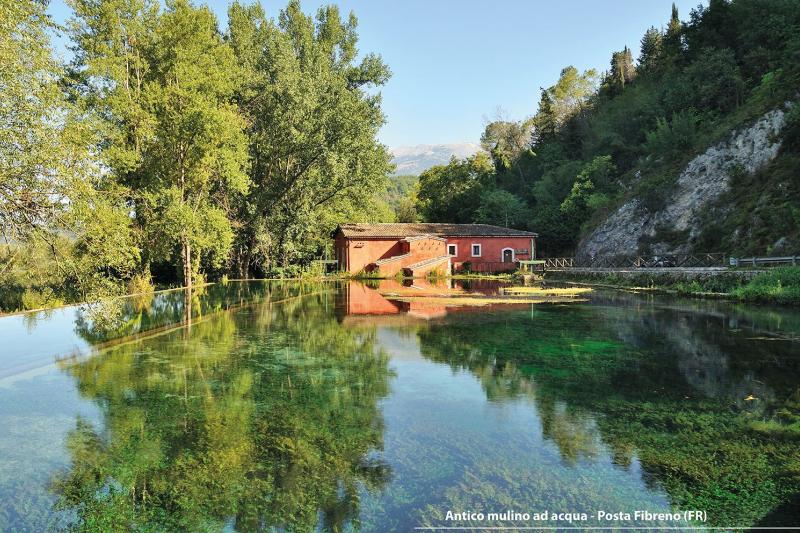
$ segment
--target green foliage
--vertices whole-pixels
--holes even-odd
[[[697,128],[700,118],[692,108],[683,111],[674,113],[669,121],[664,118],[657,119],[655,129],[646,133],[646,141],[644,146],[646,153],[654,157],[672,157],[682,154],[693,147],[697,137]]]
[[[734,294],[743,300],[754,301],[775,302],[785,304],[800,304],[800,267],[781,267],[772,269],[758,275],[746,285],[736,290]]]
[[[117,292],[124,281],[132,275],[139,259],[126,203],[127,190],[110,182],[103,174],[89,144],[97,140],[92,119],[80,105],[69,99],[58,79],[64,72],[52,56],[48,34],[54,27],[45,12],[46,5],[38,2],[5,2],[0,19],[0,87],[4,88],[0,104],[0,224],[3,240],[9,244],[7,260],[0,264],[0,281],[4,294],[0,307],[11,310],[59,303],[66,300],[100,298]]]
[[[693,62],[686,68],[685,73],[692,85],[692,104],[700,109],[710,109],[722,112],[729,111],[739,104],[744,90],[744,83],[736,59],[734,51],[729,49],[702,49],[699,54],[699,58]],[[710,77],[709,73],[714,73]]]
[[[248,189],[248,179],[243,170],[247,158],[242,118],[231,102],[238,76],[232,49],[217,31],[215,17],[208,8],[195,8],[185,0],[170,2],[164,12],[145,2],[128,4],[114,0],[98,3],[74,0],[77,19],[72,22],[73,38],[81,48],[75,60],[77,87],[93,105],[104,108],[103,120],[111,133],[111,142],[103,141],[101,146],[119,182],[134,188],[136,221],[158,254],[146,257],[149,261],[170,260],[178,248],[184,283],[189,285],[198,274],[201,260],[213,268],[226,260],[234,236],[226,213],[218,207]],[[115,10],[106,9],[115,2],[129,14],[121,28]]]
[[[783,145],[784,150],[796,153],[800,153],[800,104],[795,103],[786,115],[784,125],[781,132]]]
[[[479,205],[475,213],[474,222],[513,228],[522,227],[526,226],[530,217],[530,212],[523,200],[513,194],[501,189],[497,189],[486,193]]]
[[[563,69],[557,82],[547,90],[543,89],[538,111],[533,119],[533,124],[537,131],[537,137],[552,135],[566,125],[567,121],[581,111],[587,104],[597,87],[598,76],[596,71],[591,69],[581,73],[573,66],[568,66]]]
[[[385,147],[376,141],[377,130],[385,123],[379,96],[370,91],[388,81],[390,71],[378,55],[366,54],[357,63],[357,20],[353,14],[343,20],[337,7],[332,5],[320,9],[315,18],[302,13],[299,2],[292,0],[275,21],[266,19],[262,9],[235,3],[230,6],[228,32],[244,82],[235,91],[241,113],[247,117],[251,166],[250,175],[253,186],[236,212],[241,224],[233,267],[242,274],[264,272],[273,266],[307,262],[328,245],[330,232],[342,221],[369,221],[390,216],[390,210],[384,206],[376,216],[375,192],[383,189],[389,166],[389,156]]]
[[[735,0],[710,2],[691,11],[688,22],[682,22],[674,5],[665,32],[651,27],[642,38],[638,65],[634,66],[629,48],[612,54],[610,68],[598,90],[597,73],[566,67],[555,84],[541,91],[538,109],[530,121],[500,120],[490,123],[484,135],[484,147],[492,156],[495,169],[493,185],[522,199],[534,214],[528,228],[539,233],[542,252],[549,256],[571,253],[581,236],[622,200],[638,199],[642,207],[653,212],[666,206],[682,168],[694,156],[732,131],[795,97],[800,74],[797,59],[800,48],[800,14],[790,0]],[[784,236],[795,236],[792,211],[794,199],[786,199],[774,214],[753,205],[763,213],[754,219],[762,249]],[[613,181],[605,185],[578,177],[585,165],[601,157],[608,157],[616,169]],[[439,221],[456,215],[459,221],[468,221],[480,207],[477,194],[463,199],[458,212],[436,213]],[[719,239],[729,240],[737,247],[754,241],[722,233],[715,238],[711,225],[701,240],[710,247],[702,251],[726,250]],[[796,152],[793,113],[783,134],[785,154]],[[737,207],[724,213],[724,217],[748,217],[748,212]],[[755,184],[752,195],[769,196],[768,188]],[[794,197],[794,186],[781,178],[782,187],[788,187]],[[533,128],[527,144],[523,126]],[[708,223],[713,225],[718,215],[710,215]],[[448,202],[446,185],[439,186]],[[739,231],[746,231],[747,225],[738,225]]]
[[[127,287],[127,291],[130,295],[152,293],[155,289],[150,272],[145,272],[143,273],[134,275],[128,283]]]
[[[657,69],[662,58],[663,50],[663,36],[661,32],[652,25],[645,33],[641,40],[640,54],[638,60],[638,71],[645,75],[654,73]]]
[[[417,196],[417,209],[425,221],[436,222],[468,223],[473,222],[474,210],[479,205],[484,194],[492,184],[494,176],[494,169],[488,156],[484,152],[480,152],[464,160],[452,159],[448,165],[432,167],[420,175]]]

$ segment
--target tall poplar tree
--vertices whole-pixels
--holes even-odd
[[[173,260],[177,254],[184,284],[190,286],[200,269],[200,260],[217,267],[225,261],[234,236],[227,213],[233,197],[247,191],[248,179],[244,171],[247,159],[244,123],[232,99],[239,75],[232,49],[218,33],[216,19],[207,7],[195,7],[186,0],[169,0],[163,13],[152,0],[71,0],[77,17],[70,23],[76,47],[74,69],[77,86],[87,103],[96,108],[103,121],[104,141],[99,146],[116,179],[131,188],[130,199],[141,233],[147,260]]]
[[[385,147],[376,141],[377,133],[384,122],[380,95],[371,90],[384,84],[389,78],[389,69],[376,54],[367,54],[357,62],[357,20],[353,14],[344,19],[336,6],[321,7],[314,18],[304,14],[298,1],[291,1],[275,21],[266,19],[260,6],[245,6],[236,2],[230,7],[228,37],[234,48],[245,83],[239,89],[238,97],[242,111],[247,117],[252,165],[250,175],[254,185],[239,214],[242,222],[237,257],[240,274],[309,259],[328,243],[330,232],[341,219],[368,218],[374,191],[381,190],[389,167],[389,156]]]

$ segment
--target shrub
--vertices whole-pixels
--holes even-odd
[[[783,145],[784,150],[796,152],[800,152],[800,103],[795,103],[787,114],[785,123],[782,129]]]
[[[782,303],[800,303],[800,267],[781,267],[759,274],[746,285],[735,290],[734,294],[741,299],[751,301],[764,301]]]
[[[670,121],[665,118],[658,118],[655,129],[646,134],[645,150],[651,155],[671,157],[679,155],[692,148],[697,137],[697,126],[700,118],[694,109],[690,109],[674,113]]]
[[[154,291],[154,286],[152,282],[151,272],[147,271],[140,274],[134,275],[129,281],[127,285],[127,290],[128,294],[134,294],[149,293]]]
[[[52,288],[48,287],[40,289],[28,288],[23,292],[21,299],[22,308],[25,310],[30,310],[54,307],[60,306],[64,303],[62,299],[58,298]]]

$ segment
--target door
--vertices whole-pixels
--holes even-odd
[[[513,262],[513,250],[509,249],[505,249],[504,251],[503,249],[503,261],[504,263]]]

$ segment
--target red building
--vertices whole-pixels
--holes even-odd
[[[340,269],[354,274],[363,271],[379,271],[381,275],[392,276],[401,271],[408,276],[421,276],[433,271],[448,273],[452,270],[458,271],[469,267],[472,271],[491,272],[514,270],[519,260],[535,259],[536,233],[482,224],[416,223],[352,223],[339,225],[334,233],[336,258]]]

